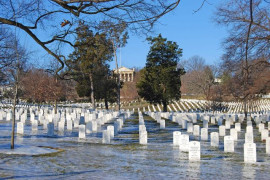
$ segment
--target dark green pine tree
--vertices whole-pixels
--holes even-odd
[[[113,50],[112,45],[110,41],[107,37],[105,33],[95,33],[88,28],[90,27],[82,23],[81,22],[76,30],[77,38],[74,47],[74,51],[69,57],[67,64],[69,68],[69,72],[73,75],[75,80],[78,82],[78,86],[75,88],[80,96],[90,96],[91,102],[95,109],[95,94],[97,86],[95,86],[95,78],[97,82],[99,80],[94,77],[100,67],[106,66],[107,62],[112,60],[113,54]]]
[[[151,45],[150,50],[147,57],[146,67],[142,71],[142,75],[140,81],[137,83],[138,93],[144,99],[152,104],[163,104],[163,111],[167,113],[167,106],[171,100],[178,100],[181,96],[180,88],[181,84],[180,76],[184,74],[184,69],[178,68],[177,66],[181,56],[182,56],[182,49],[177,46],[176,42],[168,41],[160,35],[157,37],[151,37],[147,39]]]

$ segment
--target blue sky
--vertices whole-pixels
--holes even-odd
[[[221,0],[208,0],[209,4],[206,3],[198,12],[194,13],[194,11],[200,7],[203,0],[182,0],[177,8],[172,12],[162,17],[159,24],[154,27],[154,34],[149,34],[154,37],[160,33],[164,37],[171,41],[175,41],[183,51],[183,55],[181,60],[189,58],[196,55],[203,57],[206,61],[207,64],[216,64],[220,59],[223,52],[221,43],[227,34],[226,29],[215,24],[213,21],[214,12],[215,8]],[[145,66],[147,54],[149,50],[149,46],[145,36],[139,36],[130,33],[127,45],[121,49],[121,65],[128,67],[137,67],[141,68]],[[43,67],[48,65],[48,59],[54,59],[49,55],[24,33],[21,33],[21,40],[24,46],[32,51],[34,55],[32,61],[35,66]],[[110,62],[111,69],[115,68],[115,62]]]
[[[227,34],[226,29],[217,25],[213,22],[214,12],[215,8],[221,0],[209,0],[210,5],[206,3],[197,13],[193,13],[201,6],[202,1],[198,0],[185,0],[180,3],[177,9],[173,12],[161,18],[160,24],[155,27],[155,34],[152,34],[153,37],[161,33],[163,37],[167,38],[169,40],[177,42],[178,46],[183,49],[183,55],[181,59],[187,59],[195,55],[201,56],[205,59],[207,64],[215,64],[219,61],[221,56],[223,52],[221,44],[223,40]],[[128,67],[145,67],[146,57],[149,50],[149,46],[146,40],[145,41],[146,37],[142,37],[136,36],[130,34],[130,39],[129,37],[128,43],[125,47],[121,49],[121,65]],[[115,68],[115,64],[113,61],[111,64],[111,68]]]

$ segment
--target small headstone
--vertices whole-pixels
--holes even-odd
[[[210,132],[211,140],[211,146],[218,147],[219,145],[219,134],[216,132],[212,132],[211,134]]]
[[[165,129],[165,120],[161,120],[160,118],[160,129]]]
[[[230,135],[234,140],[235,141],[239,140],[238,139],[238,134],[237,130],[233,128],[234,129],[230,129]]]
[[[254,139],[253,137],[253,133],[248,132],[246,133],[245,134],[245,143],[253,143],[253,139]]]
[[[47,135],[50,136],[54,136],[54,124],[51,122],[50,121],[47,125]]]
[[[241,123],[235,123],[235,128],[237,131],[238,132],[242,131],[241,130]]]
[[[225,129],[230,129],[231,128],[231,124],[230,120],[226,120],[225,123]]]
[[[193,131],[193,123],[188,123],[187,126],[187,132],[192,133]]]
[[[216,119],[213,115],[211,118],[211,124],[215,124],[216,123]]]
[[[198,125],[194,125],[193,134],[195,136],[200,136],[200,126]]]
[[[261,139],[262,141],[266,140],[267,137],[268,139],[269,133],[267,129],[262,129],[261,132]]]
[[[147,131],[143,131],[139,133],[139,144],[146,145],[147,143]]]
[[[265,130],[265,127],[263,123],[260,123],[259,126],[259,132],[261,132],[264,128]]]
[[[207,120],[203,120],[203,128],[208,128],[208,121]]]
[[[189,161],[200,161],[201,152],[200,149],[200,142],[196,141],[193,141],[189,142]]]
[[[110,132],[106,130],[103,130],[102,137],[102,143],[105,144],[110,144],[110,138],[111,140],[110,136]]]
[[[224,152],[234,152],[234,141],[233,137],[229,136],[224,136]]]
[[[20,134],[24,134],[24,123],[20,122],[18,122],[17,125],[17,133]]]
[[[32,131],[38,131],[38,121],[36,120],[34,120],[31,122],[32,126]]]
[[[189,135],[185,134],[181,134],[180,137],[180,143],[179,147],[180,151],[188,152],[189,150]]]
[[[114,126],[113,125],[109,125],[108,127],[107,125],[107,131],[111,132],[110,133],[110,138],[113,139],[114,137]]]
[[[173,134],[173,145],[179,146],[180,142],[180,138],[181,132],[179,131],[174,131]]]
[[[85,134],[85,125],[81,124],[80,126],[79,124],[79,138],[81,139],[85,139],[86,135]]]
[[[187,129],[187,120],[182,120],[182,129]]]
[[[225,136],[226,134],[226,130],[224,125],[220,125],[222,126],[219,126],[219,136]]]
[[[201,131],[201,140],[206,141],[208,141],[208,129],[206,128],[202,128]]]
[[[247,126],[246,129],[246,133],[252,133],[253,135],[253,127],[251,126]]]
[[[255,163],[257,161],[256,152],[256,144],[254,143],[245,143],[244,146],[244,162],[247,163]]]
[[[72,131],[73,129],[73,121],[68,119],[67,120],[67,129],[68,131]]]
[[[267,138],[266,139],[266,154],[270,154],[270,137],[269,137]]]

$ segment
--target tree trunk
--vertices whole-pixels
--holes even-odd
[[[108,101],[106,95],[104,99],[105,103],[105,107],[107,111],[108,109]]]
[[[91,102],[94,110],[95,109],[96,109],[95,101],[94,94],[94,86],[93,79],[93,75],[91,72],[89,75],[90,81],[91,95],[90,94]]]
[[[57,100],[55,100],[54,105],[54,113],[57,114]]]
[[[114,48],[113,47],[115,61],[116,65],[117,77],[117,97],[118,111],[120,111],[120,89],[121,86],[120,81],[120,77],[118,63],[116,51],[116,48],[114,42],[112,41],[113,46]]]
[[[18,89],[18,85],[16,81],[15,86],[14,97],[12,112],[13,113],[12,116],[12,128],[11,143],[11,149],[14,149],[15,129],[15,118],[16,114],[15,113],[17,101]]]
[[[167,102],[165,101],[162,102],[163,106],[163,112],[167,112]]]
[[[244,110],[245,118],[243,119],[247,120],[247,100],[245,98],[243,104],[244,102]]]

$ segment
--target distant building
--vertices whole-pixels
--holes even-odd
[[[133,82],[134,80],[135,73],[135,69],[133,68],[134,69],[130,69],[125,67],[121,67],[118,69],[120,76],[120,80],[124,82]],[[114,74],[117,74],[117,70],[115,70],[117,69],[113,70]]]

